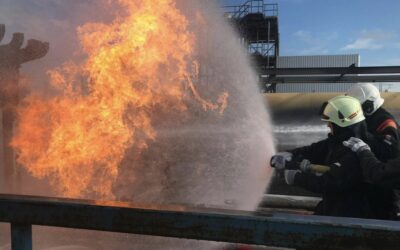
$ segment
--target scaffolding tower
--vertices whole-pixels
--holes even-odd
[[[267,4],[265,0],[247,0],[244,4],[237,6],[224,6],[225,16],[231,21],[238,32],[242,43],[247,49],[258,71],[260,72],[267,69],[276,68],[277,58],[279,55],[279,40],[278,17],[278,4]]]

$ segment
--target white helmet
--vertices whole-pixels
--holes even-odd
[[[370,115],[372,114],[383,105],[385,99],[381,98],[380,93],[376,86],[370,83],[360,83],[353,85],[348,91],[346,95],[347,95],[351,96],[359,100],[362,105],[363,110],[366,115]]]

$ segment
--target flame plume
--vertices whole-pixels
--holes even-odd
[[[138,150],[146,150],[148,140],[156,140],[157,136],[150,113],[161,112],[174,114],[186,111],[185,99],[189,96],[197,100],[206,109],[223,111],[226,107],[227,93],[221,94],[216,104],[203,99],[195,87],[196,83],[196,58],[195,54],[196,36],[189,31],[187,18],[176,8],[176,3],[172,0],[119,0],[118,4],[125,13],[117,15],[111,24],[90,23],[78,28],[78,33],[83,51],[87,54],[87,59],[83,64],[67,63],[62,67],[49,72],[52,85],[61,93],[55,97],[47,98],[35,93],[25,99],[23,105],[19,110],[19,119],[12,145],[18,152],[18,162],[36,178],[49,178],[58,194],[69,197],[84,197],[89,194],[102,198],[113,198],[112,186],[118,175],[119,165],[128,147],[135,145]]]

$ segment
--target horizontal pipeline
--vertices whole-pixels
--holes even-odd
[[[365,74],[400,74],[400,66],[373,66],[369,67],[329,67],[307,68],[284,68],[266,69],[262,71],[262,75],[322,75],[341,75],[356,74],[360,75]]]

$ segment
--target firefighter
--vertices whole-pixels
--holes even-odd
[[[363,138],[370,147],[372,151],[380,161],[385,162],[399,156],[399,143],[398,125],[394,117],[382,107],[384,100],[380,95],[379,91],[372,83],[360,83],[353,86],[348,90],[347,95],[354,97],[360,101],[366,120],[368,131],[371,135],[366,138]],[[392,219],[399,209],[396,204],[398,199],[398,192],[385,186],[380,185],[378,186],[370,186],[370,190],[368,192],[371,206],[374,211],[374,218],[381,219]]]
[[[380,95],[379,91],[372,83],[360,83],[355,85],[348,90],[347,95],[351,96],[359,100],[362,106],[365,117],[368,130],[373,136],[368,139],[367,143],[369,144],[373,151],[381,161],[386,161],[395,158],[399,155],[398,140],[399,142],[398,125],[394,117],[382,107],[384,100]]]
[[[365,130],[365,120],[360,103],[357,99],[349,96],[338,96],[328,101],[322,111],[322,120],[327,122],[331,132],[326,139],[308,146],[292,150],[289,152],[280,152],[271,158],[271,166],[284,171],[285,180],[287,184],[299,186],[314,192],[322,194],[322,200],[315,209],[314,214],[319,215],[348,217],[369,218],[371,215],[369,205],[365,193],[365,185],[363,181],[361,169],[356,154],[342,144],[343,140],[346,140],[353,136],[362,137],[363,126]],[[310,172],[311,164],[327,165],[331,168],[322,175],[317,175]],[[289,165],[299,157],[310,161],[303,160],[299,166],[295,167]]]
[[[343,142],[344,146],[348,147],[354,152],[356,152],[360,160],[360,164],[362,169],[364,178],[367,183],[373,184],[379,187],[389,189],[400,189],[400,157],[390,160],[385,163],[377,159],[376,155],[371,151],[371,147],[362,140],[361,139],[352,137],[348,140]],[[398,219],[398,209],[390,209],[386,211],[390,219]],[[397,208],[398,206],[394,207]]]
[[[343,142],[344,146],[348,147],[354,152],[356,152],[360,160],[360,162],[366,181],[370,183],[385,186],[391,188],[400,188],[400,157],[390,160],[386,163],[381,162],[375,155],[371,150],[370,146],[362,140],[358,138],[351,137],[349,140]]]

